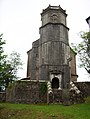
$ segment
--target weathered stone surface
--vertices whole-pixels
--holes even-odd
[[[77,87],[79,91],[75,91],[75,89],[70,90],[70,103],[73,104],[77,103],[81,103],[85,102],[85,97],[90,96],[90,82],[73,82],[73,84]]]
[[[70,104],[83,103],[85,102],[84,96],[82,92],[81,91],[78,95],[75,91],[76,90],[71,90],[69,93],[69,97],[70,95],[69,100]]]
[[[7,102],[22,103],[36,103],[43,102],[43,103],[47,102],[47,96],[46,98],[47,93],[47,89],[45,87],[45,82],[41,83],[43,82],[31,81],[27,81],[27,80],[25,81],[18,81],[13,84],[7,88],[6,99]]]
[[[0,102],[5,102],[6,100],[6,92],[0,92]]]
[[[62,103],[62,90],[57,89],[53,89],[53,103]]]
[[[74,82],[75,84],[82,93],[84,97],[90,96],[90,82]]]
[[[48,5],[50,6],[43,10],[43,12],[41,14],[42,18],[41,16],[42,24],[42,26],[46,25],[48,23],[61,23],[65,25],[66,25],[66,17],[67,15],[65,10],[64,10],[59,6],[52,6]]]
[[[69,98],[70,100],[69,89],[63,89],[62,94],[62,99],[63,105],[67,106],[70,105],[70,101]]]

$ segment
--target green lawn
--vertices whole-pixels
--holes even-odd
[[[35,105],[27,104],[16,104],[4,103],[0,103],[0,119],[90,119],[90,97],[88,97],[87,100],[87,102],[83,104],[77,104],[69,106],[65,106],[57,104],[48,105],[46,104]]]

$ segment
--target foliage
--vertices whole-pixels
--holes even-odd
[[[90,32],[82,32],[81,34],[80,32],[80,37],[84,40],[78,44],[74,45],[76,44],[72,44],[73,49],[76,53],[77,51],[77,53],[79,57],[80,63],[80,67],[84,67],[88,73],[89,75],[90,73]]]
[[[5,44],[5,40],[4,42],[2,38],[3,36],[3,34],[0,34],[0,67],[1,65],[1,60],[2,60],[7,56],[5,55],[4,54],[3,45]]]
[[[9,91],[13,89],[15,87],[15,83],[16,81],[11,82],[13,83],[9,83],[7,90],[9,90]]]
[[[13,82],[11,81],[18,78],[17,76],[17,72],[19,68],[20,69],[22,65],[21,59],[20,58],[20,54],[16,52],[13,52],[9,55],[5,55],[4,52],[5,54],[3,47],[4,43],[5,45],[6,43],[3,39],[3,34],[1,34],[0,37],[0,85],[3,85],[7,87],[9,83],[9,82]]]
[[[40,89],[39,90],[41,95],[44,95],[46,93],[47,89],[47,84],[48,83],[44,82],[40,84]]]
[[[18,78],[17,76],[17,72],[19,68],[20,69],[23,67],[21,67],[23,64],[20,58],[20,54],[16,52],[13,51],[7,58],[7,63],[10,65],[13,77],[14,78]]]
[[[69,106],[65,106],[58,104],[51,104],[49,105],[45,104],[37,105],[33,104],[35,105],[25,104],[16,104],[4,103],[0,103],[0,119],[90,119],[90,103],[86,102],[88,103],[81,104],[77,104]],[[87,98],[90,100],[90,97]]]
[[[90,97],[89,95],[86,99],[85,97],[85,103],[90,104]]]

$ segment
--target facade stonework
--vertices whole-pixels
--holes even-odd
[[[80,91],[80,93],[79,94],[74,91],[76,90],[72,90],[68,88],[69,89],[63,89],[63,90],[55,88],[54,86],[53,90],[52,88],[49,94],[48,89],[47,82],[32,80],[34,81],[29,80],[29,78],[24,79],[26,80],[17,81],[14,83],[9,85],[9,87],[7,89],[6,93],[1,92],[0,95],[0,102],[4,102],[7,101],[5,102],[18,103],[28,103],[32,104],[33,102],[33,104],[42,103],[57,103],[61,104],[63,103],[65,105],[72,104],[81,103],[85,101],[84,98],[85,97],[88,95],[90,96],[90,83],[88,82],[76,82],[74,83]]]
[[[18,103],[38,103],[42,102],[46,103],[47,102],[46,91],[47,93],[46,89],[44,92],[42,88],[43,83],[41,82],[36,81],[32,81],[25,79],[27,80],[18,81],[10,85],[9,86],[6,92],[6,100],[7,102],[11,102],[15,103],[13,102]]]
[[[76,69],[76,55],[71,49],[69,45],[69,41],[68,34],[69,29],[67,26],[66,19],[67,15],[65,10],[64,10],[59,6],[50,6],[44,10],[43,11],[41,14],[41,17],[42,25],[39,30],[40,35],[40,39],[36,40],[32,45],[32,49],[27,52],[28,56],[27,71],[27,77],[30,77],[31,80],[38,80],[53,81],[51,80],[55,77],[58,77],[59,83],[61,87],[62,88],[66,88],[68,83],[71,81],[75,81],[77,80]]]
[[[0,102],[5,102],[6,100],[6,92],[0,92]]]

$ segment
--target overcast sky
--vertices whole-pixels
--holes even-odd
[[[39,28],[41,25],[41,18],[40,14],[42,11],[42,9],[45,9],[49,4],[53,6],[60,5],[64,10],[65,8],[67,15],[68,13],[67,22],[67,26],[70,28],[69,33],[69,39],[70,43],[78,43],[83,40],[81,39],[80,39],[79,35],[78,35],[80,31],[87,31],[89,30],[88,25],[85,20],[89,15],[90,17],[90,0],[0,0],[0,33],[2,33],[4,34],[4,38],[6,41],[5,51],[8,53],[10,53],[13,51],[19,52],[24,63],[25,63],[23,66],[23,70],[19,71],[19,76],[22,77],[26,77],[27,63],[27,52],[32,46],[32,42],[38,39],[39,37]],[[78,81],[88,79],[87,73],[82,69],[77,69],[77,73],[79,76]]]

